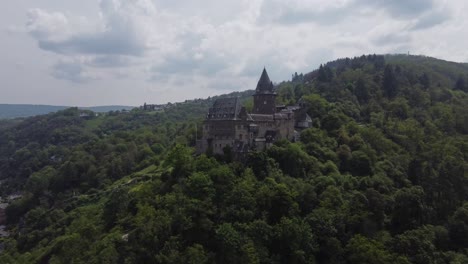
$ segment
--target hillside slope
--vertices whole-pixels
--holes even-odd
[[[468,93],[466,65],[442,61],[425,57],[396,55],[390,56],[371,55],[332,61],[310,73],[293,76],[293,80],[280,83],[277,87],[279,105],[300,101],[306,105],[315,127],[302,131],[299,142],[278,141],[268,150],[251,153],[244,164],[232,161],[229,155],[212,157],[192,155],[196,134],[200,135],[202,119],[215,98],[196,100],[174,106],[164,112],[145,112],[138,110],[87,119],[80,118],[77,109],[69,109],[53,114],[25,119],[0,122],[0,189],[2,196],[21,190],[23,197],[11,203],[7,210],[8,229],[13,235],[3,241],[5,249],[0,256],[0,263],[468,263]],[[248,106],[250,92],[232,94],[241,97]]]

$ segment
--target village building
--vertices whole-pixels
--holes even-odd
[[[285,139],[293,141],[298,137],[298,130],[310,127],[312,123],[311,119],[300,105],[292,106],[276,106],[276,93],[274,90],[274,86],[269,77],[266,70],[264,69],[257,85],[253,99],[254,102],[252,112],[248,113],[245,107],[241,106],[239,98],[225,98],[216,100],[213,105],[209,110],[204,121],[202,139],[197,141],[197,154],[209,152],[215,154],[222,154],[228,149],[239,156],[253,150],[263,150],[269,147],[277,140]]]
[[[146,111],[160,111],[165,110],[163,109],[167,106],[163,105],[153,104],[148,104],[145,102],[143,106],[140,106],[140,109]]]

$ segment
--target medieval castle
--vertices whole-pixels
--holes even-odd
[[[277,140],[282,139],[295,140],[300,130],[311,126],[312,121],[301,104],[293,106],[277,106],[275,100],[277,95],[274,90],[274,87],[265,69],[264,69],[256,88],[254,96],[254,103],[252,113],[248,113],[245,107],[240,106],[239,98],[226,98],[216,100],[213,105],[209,110],[203,125],[203,132],[202,139],[197,141],[197,153],[204,153],[208,151],[214,154],[223,154],[227,147],[239,156],[253,150],[263,150],[269,147]]]

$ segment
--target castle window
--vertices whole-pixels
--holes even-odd
[[[241,134],[239,134],[239,139],[242,140],[243,139],[243,135]]]
[[[267,104],[267,101],[264,101],[264,104]]]

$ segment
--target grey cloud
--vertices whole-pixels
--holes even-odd
[[[257,63],[253,64],[249,63],[245,66],[240,75],[252,77],[259,75],[259,71],[261,75],[261,70],[264,66],[267,70],[267,71],[271,71],[271,67],[272,68],[270,63],[265,62],[264,65],[261,65],[261,63]]]
[[[163,63],[152,66],[152,71],[160,75],[165,75],[179,73],[192,73],[197,71],[199,72],[212,74],[219,70],[223,66],[221,60],[217,59],[212,53],[200,53],[200,58],[195,58],[196,53],[195,48],[200,46],[202,40],[202,36],[191,32],[181,35],[176,38],[177,42],[181,45],[179,54],[166,55]]]
[[[239,82],[240,81],[236,80],[220,78],[221,79],[216,79],[212,81],[208,84],[208,88],[209,88],[213,90],[219,90],[228,92],[251,89],[255,89],[255,87],[242,87]]]
[[[443,23],[451,18],[451,15],[446,11],[440,11],[436,12],[432,12],[425,15],[420,18],[410,29],[413,30],[421,30],[433,27]]]
[[[196,58],[197,54],[182,54],[175,56],[170,56],[166,57],[164,62],[160,64],[152,66],[152,72],[153,72],[159,75],[182,74],[193,73],[197,73],[209,75],[213,75],[223,69],[227,66],[227,62],[220,57],[216,55],[209,52],[199,53],[200,58]]]
[[[273,76],[278,76],[278,74],[282,69],[281,64],[280,64],[269,56],[265,56],[265,57],[254,59],[256,60],[251,60],[247,62],[244,68],[240,74],[240,75],[248,77],[255,77],[260,76],[264,67],[265,67],[272,81],[275,81]]]
[[[286,24],[286,25],[312,22],[322,25],[326,25],[335,24],[345,19],[352,14],[353,11],[358,8],[355,4],[355,2],[351,2],[341,7],[333,7],[317,11],[316,9],[311,8],[300,5],[293,6],[292,4],[284,1],[278,1],[266,1],[262,2],[261,11],[257,22],[261,24],[267,22],[269,23]]]
[[[241,76],[244,76],[254,78],[260,77],[263,69],[265,67],[272,81],[276,81],[276,77],[277,78],[283,74],[286,76],[290,76],[289,71],[285,69],[284,61],[285,57],[282,57],[283,54],[278,54],[275,50],[271,50],[260,56],[255,56],[248,58],[248,60],[244,62],[244,67],[240,73]]]
[[[450,19],[451,15],[450,11],[445,8],[441,10],[436,7],[434,0],[411,0],[413,1],[401,0],[387,1],[381,0],[377,2],[370,0],[364,0],[369,2],[369,4],[378,6],[383,8],[392,16],[396,18],[406,19],[408,20],[416,18],[417,22],[408,29],[413,30],[420,30],[430,28],[437,25],[442,23]]]
[[[88,75],[85,70],[83,66],[79,63],[65,62],[60,62],[56,64],[55,64],[52,69],[52,76],[58,79],[70,81],[76,83],[84,83],[95,79],[97,79],[93,77]]]
[[[112,74],[113,78],[121,80],[129,78],[131,76],[128,73],[124,72],[115,72]]]
[[[388,51],[388,53],[393,54],[402,54],[411,53],[412,49],[414,49],[414,47],[413,47],[408,44],[400,44],[402,45],[397,45]]]
[[[206,60],[204,61],[197,61],[193,59],[173,58],[168,58],[164,63],[152,66],[150,73],[151,77],[147,80],[150,82],[156,82],[160,81],[167,82],[171,77],[178,76],[192,76],[193,74],[210,76],[214,75],[225,67],[224,63],[219,62]]]
[[[153,65],[151,71],[153,75],[150,80],[165,79],[164,75],[196,73],[212,75],[226,67],[226,63],[225,59],[210,51],[201,50],[200,46],[205,36],[202,34],[191,31],[181,33],[175,37],[174,41],[178,46],[178,54],[169,54],[163,57],[163,62],[158,64]]]
[[[411,40],[411,36],[407,34],[403,33],[387,33],[389,34],[384,34],[379,36],[373,40],[373,44],[380,46],[391,45],[395,45],[401,43],[409,43]]]
[[[286,1],[278,1],[264,1],[261,8],[261,12],[258,19],[258,23],[270,22],[280,24],[294,24],[312,22],[321,25],[331,25],[339,23],[352,16],[359,16],[362,10],[368,8],[379,9],[383,10],[391,16],[400,19],[411,19],[423,14],[434,7],[434,0],[394,0],[390,1],[386,0],[353,0],[341,6],[335,7],[331,7],[319,10],[296,1],[295,5]]]
[[[434,0],[390,0],[392,1],[384,0],[364,0],[363,2],[367,4],[374,5],[384,8],[388,12],[395,17],[403,17],[408,18],[416,16],[421,14],[433,8],[434,4]]]
[[[180,1],[168,0],[157,0],[157,6],[162,8],[167,9],[173,10],[185,16],[197,16],[202,17],[206,19],[215,24],[221,24],[227,20],[235,19],[238,14],[243,11],[244,5],[243,1],[231,1],[209,0],[184,0],[182,5]]]
[[[239,75],[248,78],[256,79],[260,77],[263,69],[265,67],[272,82],[275,83],[282,81],[290,77],[290,71],[283,66],[282,64],[272,63],[272,61],[267,58],[264,58],[264,63],[259,62],[261,61],[249,63],[243,70]],[[247,89],[255,89],[255,87],[250,87]]]
[[[267,57],[263,57],[256,61],[249,62],[247,66],[243,70],[240,75],[243,76],[256,79],[260,77],[263,69],[265,67],[267,71],[272,82],[276,83],[284,80],[290,78],[291,71],[284,66],[284,64],[276,62],[275,60]],[[248,89],[254,89],[254,87]]]
[[[37,8],[28,10],[27,14],[28,20],[27,19],[25,30],[34,38],[40,40],[48,39],[57,37],[62,38],[68,34],[68,30],[69,22],[66,16],[62,13],[57,12],[53,12],[49,13]]]
[[[258,78],[264,66],[273,82],[279,82],[290,79],[293,72],[301,72],[306,73],[318,67],[322,63],[335,59],[333,49],[329,48],[312,48],[303,52],[303,54],[299,59],[303,62],[296,66],[286,66],[285,61],[289,56],[277,56],[277,52],[273,51],[262,56],[248,60],[240,74],[242,76],[254,78]]]
[[[174,57],[172,58],[167,58],[162,64],[156,65],[152,67],[152,71],[153,71],[159,74],[168,74],[185,73],[189,73],[193,71],[200,66],[198,64],[194,59],[190,58],[178,58]]]
[[[132,13],[126,13],[123,7],[115,1],[110,1],[102,0],[101,3],[102,26],[103,30],[88,30],[84,32],[81,27],[86,27],[83,23],[80,24],[72,23],[73,18],[61,13],[53,13],[37,9],[32,9],[28,11],[28,19],[26,27],[30,35],[39,42],[38,44],[41,49],[61,54],[73,55],[76,54],[86,54],[107,55],[111,54],[122,55],[141,56],[146,50],[145,36],[139,29],[138,23],[139,15]],[[125,8],[131,8],[125,5]]]
[[[8,35],[13,35],[27,33],[27,32],[24,27],[16,26],[14,25],[10,25],[6,27],[2,30],[2,33],[4,33]]]
[[[309,12],[301,10],[293,10],[282,15],[278,18],[277,22],[284,24],[294,24],[307,22],[312,21],[322,25],[332,25],[338,23],[348,17],[350,14],[349,10],[345,8],[333,8],[335,9],[330,9],[320,12]]]
[[[89,63],[88,61],[88,65],[93,67],[108,68],[124,67],[128,66],[132,64],[132,62],[130,58],[126,56],[112,55],[107,55],[105,56],[97,56],[93,58]]]
[[[39,47],[42,49],[62,54],[96,54],[119,55],[125,55],[140,56],[145,52],[145,47],[140,43],[130,34],[123,32],[117,32],[109,31],[99,34],[87,34],[75,36],[72,37],[63,41],[39,40]]]

